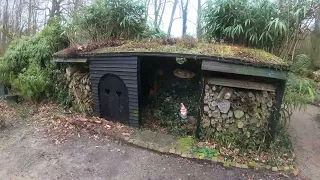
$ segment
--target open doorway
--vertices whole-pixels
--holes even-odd
[[[170,57],[140,57],[140,106],[142,109],[142,125],[145,127],[173,133],[176,135],[194,135],[196,128],[196,124],[199,114],[201,90],[201,61],[198,61],[189,59]],[[180,115],[181,103],[185,106],[188,115],[186,119],[182,119]]]

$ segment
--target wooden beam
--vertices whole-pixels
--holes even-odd
[[[277,87],[271,84],[256,82],[250,81],[238,80],[222,78],[208,78],[207,81],[210,84],[220,85],[223,86],[239,88],[250,89],[266,91],[275,92]]]
[[[285,80],[287,79],[287,75],[286,71],[282,71],[268,68],[264,68],[246,65],[235,64],[222,62],[204,60],[202,63],[202,70],[220,72],[245,75],[260,77],[263,77],[277,79]]]
[[[54,62],[58,62],[71,63],[69,62],[74,63],[72,62],[79,63],[85,63],[87,62],[87,58],[60,58],[54,57],[53,60]]]

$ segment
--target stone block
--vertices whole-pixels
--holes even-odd
[[[274,167],[271,168],[271,170],[275,172],[278,171],[278,168],[274,166]]]
[[[225,167],[230,167],[230,162],[226,161],[223,163],[224,168]]]
[[[241,164],[240,163],[236,163],[235,167],[240,168],[241,168]]]
[[[248,165],[249,167],[254,168],[256,166],[255,162],[249,162]]]
[[[290,170],[289,166],[284,166],[283,170],[286,172],[289,172]]]
[[[242,164],[241,167],[243,169],[248,169],[249,168],[247,164]]]
[[[163,147],[161,147],[158,149],[160,153],[161,151],[162,153],[165,152]]]
[[[214,162],[217,162],[217,157],[213,157],[211,160]]]
[[[175,149],[171,149],[170,148],[169,153],[175,154]]]
[[[136,140],[132,139],[129,139],[128,142],[134,144],[134,141]]]
[[[180,150],[176,150],[176,154],[181,155],[182,153],[182,151]]]

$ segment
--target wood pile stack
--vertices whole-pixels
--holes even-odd
[[[93,111],[92,106],[92,92],[91,83],[89,77],[89,73],[87,72],[83,73],[72,67],[70,67],[66,69],[66,73],[67,83],[69,88],[69,92],[72,97],[73,97],[73,102],[77,104],[81,111],[90,113]]]
[[[215,137],[212,135],[221,132],[227,132],[244,135],[249,139],[251,138],[259,143],[259,138],[261,141],[268,127],[268,121],[273,111],[275,100],[275,93],[271,92],[247,89],[235,88],[219,86],[208,82],[205,86],[203,113],[201,125],[205,133],[205,137]]]

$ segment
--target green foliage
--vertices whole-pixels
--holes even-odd
[[[312,46],[311,53],[312,67],[313,69],[317,68],[318,70],[320,67],[320,35],[320,10],[318,10],[318,25],[319,26],[316,31],[316,27],[314,31],[314,32],[311,33],[311,48]],[[316,22],[315,25],[316,26]]]
[[[191,88],[187,90],[187,89],[183,91],[179,90],[179,88],[186,88],[189,82],[188,81],[184,82],[176,83],[176,89],[170,88],[161,90],[158,95],[153,101],[153,102],[150,107],[154,110],[154,117],[160,121],[164,123],[167,121],[180,121],[180,109],[181,103],[184,103],[188,111],[188,115],[192,115],[195,116],[197,115],[200,104],[199,103],[200,97],[200,93],[196,90]],[[195,83],[197,82],[192,82]]]
[[[219,150],[218,150],[214,148],[209,148],[205,146],[201,146],[200,148],[199,146],[193,150],[193,153],[196,154],[200,155],[206,158],[211,159],[214,157],[217,157],[215,156],[219,155]]]
[[[247,0],[224,0],[222,1],[215,1],[214,6],[206,8],[205,18],[206,24],[205,28],[209,37],[225,40],[232,43],[249,45],[257,47],[265,47],[269,48],[272,47],[276,40],[282,40],[287,29],[285,23],[276,18],[276,5],[270,1],[266,0],[253,1]]]
[[[96,0],[91,6],[82,10],[75,14],[71,23],[69,27],[68,33],[73,42],[94,41],[100,41],[106,39],[133,39],[139,36],[147,27],[146,23],[145,12],[146,8],[141,1],[135,0]]]
[[[197,117],[199,113],[200,101],[200,97],[201,95],[199,87],[199,79],[175,79],[172,81],[168,78],[162,82],[163,84],[159,90],[156,96],[153,98],[151,103],[146,107],[146,111],[143,116],[146,121],[145,124],[148,126],[149,123],[155,123],[156,125],[166,129],[166,131],[175,135],[182,136],[191,136],[195,135],[195,124],[181,122],[180,112],[181,104],[182,102],[186,107],[188,112],[188,116]]]
[[[13,85],[14,88],[18,89],[19,95],[27,99],[31,100],[33,99],[38,100],[42,94],[46,89],[48,85],[47,78],[44,71],[40,68],[38,64],[34,63],[32,63],[25,72],[20,73],[16,79],[14,80]]]
[[[295,73],[302,73],[306,71],[311,65],[311,60],[309,56],[304,54],[300,54],[296,56],[292,65],[291,66],[291,71]]]
[[[246,134],[240,133],[222,132],[218,132],[214,134],[214,138],[220,146],[225,147],[227,147],[231,149],[235,149],[236,148],[242,150],[242,151],[253,150],[257,151],[259,149],[264,148],[266,147],[264,141],[263,134],[261,133],[254,133],[254,131],[251,131],[251,135],[249,139]],[[249,131],[250,133],[250,130],[248,130]]]
[[[295,109],[300,109],[304,107],[309,102],[317,98],[317,94],[316,89],[317,89],[317,85],[314,81],[294,74],[290,74],[288,78],[285,95],[284,98],[284,104],[290,106]]]
[[[270,145],[267,150],[271,155],[267,163],[268,164],[274,166],[280,166],[293,164],[294,158],[294,152],[291,140],[286,131],[280,130],[275,134],[274,138],[271,142]],[[287,162],[282,161],[285,159]]]
[[[177,150],[181,150],[183,152],[190,151],[193,147],[195,143],[194,139],[193,138],[189,138],[190,137],[186,138],[181,138],[177,140],[177,144],[176,148]]]
[[[147,38],[164,38],[168,36],[167,34],[160,29],[146,29],[141,35],[141,37],[142,39]]]
[[[63,35],[63,31],[59,21],[54,20],[40,32],[34,36],[30,37],[25,37],[16,40],[11,43],[5,55],[0,60],[0,82],[12,87],[11,90],[17,91],[18,94],[27,99],[37,100],[45,95],[52,97],[57,92],[52,89],[59,89],[53,87],[61,82],[56,81],[58,75],[56,70],[60,68],[52,62],[52,54],[55,52],[64,48],[68,45],[67,37]]]
[[[200,95],[198,91],[188,91],[188,95],[166,93],[164,92],[155,99],[152,105],[147,108],[150,112],[148,116],[149,116],[161,126],[166,128],[167,131],[176,135],[183,136],[190,136],[194,135],[194,126],[189,127],[184,123],[180,121],[180,103],[184,103],[188,111],[188,115],[197,116],[198,112]],[[166,100],[167,97],[171,97],[174,96],[174,98],[170,100]]]
[[[66,78],[64,77],[65,73],[65,70],[68,66],[68,64],[62,64],[52,63],[47,69],[46,73],[49,78],[50,76],[50,79],[48,79],[49,84],[47,90],[46,88],[46,92],[45,96],[59,103],[63,108],[71,107],[72,105],[73,98],[72,97],[69,93],[68,85],[66,83]]]
[[[285,126],[290,122],[290,118],[294,110],[299,109],[305,108],[308,103],[315,100],[319,98],[319,96],[317,92],[316,93],[317,87],[317,86],[316,82],[307,78],[302,77],[298,75],[293,74],[289,74],[289,75],[286,86],[286,90],[284,95],[282,112],[282,116],[283,116],[280,121],[280,126]]]
[[[208,38],[218,40],[222,39],[230,43],[241,44],[254,47],[262,48],[271,52],[276,52],[279,56],[285,43],[287,46],[290,40],[291,42],[292,35],[296,33],[296,29],[299,28],[302,22],[307,15],[306,10],[310,5],[308,0],[286,3],[282,8],[278,7],[276,3],[268,0],[223,0],[221,1],[215,1],[209,4],[204,13],[205,29]]]

